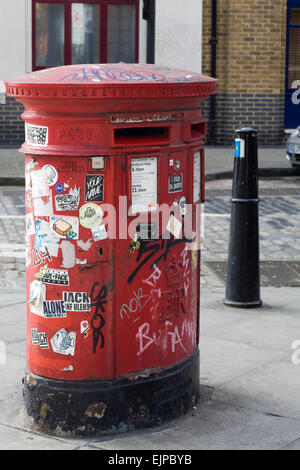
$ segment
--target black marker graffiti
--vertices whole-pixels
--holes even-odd
[[[178,244],[183,243],[191,243],[193,240],[184,237],[180,239],[176,239],[173,237],[165,239],[160,236],[158,240],[140,240],[140,245],[136,260],[139,264],[135,270],[131,274],[127,279],[128,283],[131,283],[137,274],[144,265],[154,256],[162,250],[162,254],[155,259],[151,265],[151,269],[155,265],[162,259],[166,261],[168,254],[172,247]],[[148,252],[149,254],[143,258]]]
[[[91,307],[95,307],[95,311],[93,316],[91,320],[91,324],[93,331],[93,354],[95,354],[100,339],[101,340],[100,345],[100,349],[103,349],[104,345],[104,336],[102,330],[106,322],[100,312],[105,313],[104,306],[107,302],[106,298],[108,293],[107,286],[103,285],[99,289],[97,295],[95,292],[96,287],[101,285],[97,282],[93,284],[90,295],[91,303]]]

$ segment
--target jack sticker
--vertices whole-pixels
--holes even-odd
[[[91,309],[91,301],[86,292],[68,292],[64,291],[63,294],[63,300],[66,312],[67,311],[80,312],[84,311],[89,312]]]

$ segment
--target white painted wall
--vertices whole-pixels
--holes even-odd
[[[155,61],[157,65],[163,65],[195,72],[201,72],[202,45],[202,0],[156,0],[156,32],[155,55]]]
[[[31,70],[31,0],[1,0],[0,7],[0,95],[5,89],[3,81],[25,73]]]
[[[139,19],[139,63],[146,63],[147,51],[147,23],[148,22],[143,19],[143,0],[140,0],[140,4],[139,11],[140,12]]]
[[[156,35],[155,48],[156,64],[180,68],[197,72],[201,72],[202,26],[202,0],[156,0]],[[0,0],[0,101],[4,96],[4,88],[3,81],[31,71],[32,57],[32,0]],[[142,18],[143,0],[140,0],[139,55],[139,63],[146,63],[147,39],[147,22]]]

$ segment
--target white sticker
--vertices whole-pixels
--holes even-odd
[[[93,228],[97,226],[101,223],[103,216],[103,212],[100,206],[94,203],[87,203],[83,205],[82,205],[79,210],[79,220],[81,225],[86,228]]]
[[[48,164],[44,166],[43,169],[44,170],[48,180],[48,184],[49,186],[53,186],[57,181],[58,177],[58,175],[57,171],[54,166]]]
[[[173,215],[171,215],[168,222],[166,229],[177,238],[179,238],[182,227],[182,223]]]
[[[89,312],[91,309],[91,300],[88,296],[86,292],[72,292],[64,291],[63,294],[63,299],[66,311],[77,312]]]
[[[157,157],[149,157],[145,158],[131,158],[131,183],[132,213],[153,211],[152,210],[157,210]]]
[[[64,193],[55,195],[55,203],[56,211],[68,211],[77,210],[79,206],[80,196],[80,188],[75,187],[75,188],[69,190],[69,193]]]
[[[52,191],[50,191],[50,195],[46,197],[41,198],[37,197],[33,199],[34,213],[35,217],[36,216],[50,217],[52,213],[53,215],[52,195]]]
[[[63,240],[60,245],[60,246],[62,253],[62,260],[61,267],[69,269],[70,268],[74,267],[76,263],[76,259],[75,246],[72,242],[65,240]]]
[[[92,161],[92,168],[95,169],[104,169],[104,157],[102,156],[93,156],[95,157],[91,157]]]
[[[43,167],[42,169],[34,171],[31,172],[32,192],[32,196],[33,198],[40,197],[49,196],[50,194],[48,179],[45,171]]]
[[[57,256],[59,244],[59,238],[51,238],[51,232],[49,222],[40,219],[36,219],[35,225],[34,248],[39,252],[44,253],[48,253],[52,256]]]
[[[84,338],[87,338],[89,334],[89,328],[90,330],[89,323],[87,320],[82,320],[80,326],[80,331],[82,335],[83,333]]]
[[[79,225],[77,217],[51,216],[50,221],[51,233],[56,237],[63,239],[78,239]]]
[[[103,240],[107,238],[107,233],[105,227],[105,225],[100,225],[91,229],[92,231],[94,241],[98,241]]]
[[[201,156],[200,151],[196,151],[198,152],[194,152],[194,163],[193,167],[194,171],[193,186],[193,201],[194,203],[198,202],[201,196]]]
[[[35,233],[35,228],[33,216],[33,213],[29,213],[27,214],[26,215],[26,231],[27,235],[31,235]]]
[[[46,332],[41,332],[39,333],[37,328],[32,328],[31,330],[32,344],[35,345],[39,345],[41,349],[49,349],[49,345],[47,336]]]
[[[30,287],[30,296],[29,301],[30,307],[30,311],[35,314],[39,316],[44,316],[43,303],[46,299],[46,286],[41,282],[37,280],[35,280],[31,282]]]
[[[57,331],[51,340],[51,344],[53,351],[59,354],[68,355],[72,355],[73,357],[75,353],[76,333],[74,332],[67,332],[63,327],[61,330]]]
[[[185,216],[186,214],[186,199],[183,195],[180,199],[178,205],[179,203],[180,214],[181,216]]]
[[[26,168],[27,171],[29,171],[33,169],[34,167],[38,165],[38,162],[33,159],[35,158],[31,158],[31,160],[27,163]]]
[[[25,123],[25,142],[31,144],[31,145],[46,146],[48,145],[48,127],[29,124]]]

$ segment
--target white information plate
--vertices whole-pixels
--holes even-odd
[[[156,210],[157,206],[157,157],[140,157],[140,158],[131,158],[131,182],[132,204],[132,213],[145,212]]]
[[[201,197],[201,156],[200,151],[196,151],[195,153],[194,151],[194,168],[193,189],[193,203],[195,203],[199,201]]]

